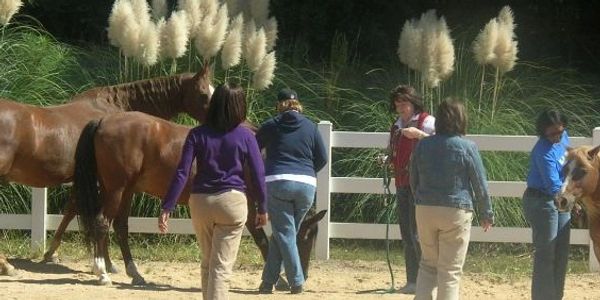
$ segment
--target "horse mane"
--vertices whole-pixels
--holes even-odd
[[[72,100],[91,100],[102,101],[119,109],[125,111],[140,111],[163,118],[169,119],[184,110],[183,97],[187,88],[186,83],[193,78],[194,73],[185,73],[170,76],[153,78],[115,85],[96,87],[75,96]]]

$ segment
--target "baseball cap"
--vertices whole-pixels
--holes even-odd
[[[290,99],[298,99],[298,95],[297,94],[294,90],[288,88],[284,88],[280,90],[277,95],[277,101],[284,101]]]

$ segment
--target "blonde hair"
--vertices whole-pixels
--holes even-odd
[[[279,113],[291,110],[295,110],[301,113],[303,112],[303,107],[299,101],[300,100],[294,99],[286,99],[288,100],[279,101],[277,105],[277,109]]]

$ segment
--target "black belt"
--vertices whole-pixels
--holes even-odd
[[[525,194],[529,196],[538,197],[551,197],[553,196],[546,193],[541,190],[534,188],[529,187],[525,190]]]

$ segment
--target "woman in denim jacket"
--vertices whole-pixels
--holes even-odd
[[[561,171],[565,161],[566,148],[569,144],[568,136],[566,131],[567,119],[563,114],[555,110],[546,110],[539,115],[536,124],[537,133],[539,138],[531,152],[529,173],[527,179],[527,188],[523,196],[523,207],[525,216],[532,229],[532,237],[534,249],[534,255],[531,291],[533,300],[541,299],[546,300],[562,299],[567,268],[570,233],[570,212],[558,212],[554,200],[562,185],[564,177]]]
[[[262,282],[259,288],[259,293],[272,293],[273,287],[279,277],[279,273],[283,264],[292,294],[302,293],[305,278],[301,266],[296,240],[296,236],[302,220],[313,203],[316,186],[316,173],[324,167],[327,161],[327,155],[323,141],[316,125],[302,114],[302,108],[296,92],[290,89],[282,89],[278,94],[277,110],[279,114],[263,123],[256,135],[259,147],[266,150],[265,170],[266,174],[268,207],[273,233],[265,266],[262,275]]]
[[[459,299],[459,283],[470,237],[470,233],[474,202],[478,202],[481,224],[485,232],[493,225],[493,213],[487,186],[486,174],[476,145],[463,137],[466,133],[467,119],[465,108],[461,102],[450,98],[444,100],[437,109],[435,127],[436,135],[425,138],[418,143],[413,153],[410,168],[410,182],[416,204],[416,221],[422,254],[417,280],[416,299],[432,299],[432,293],[437,288],[437,299]]]

